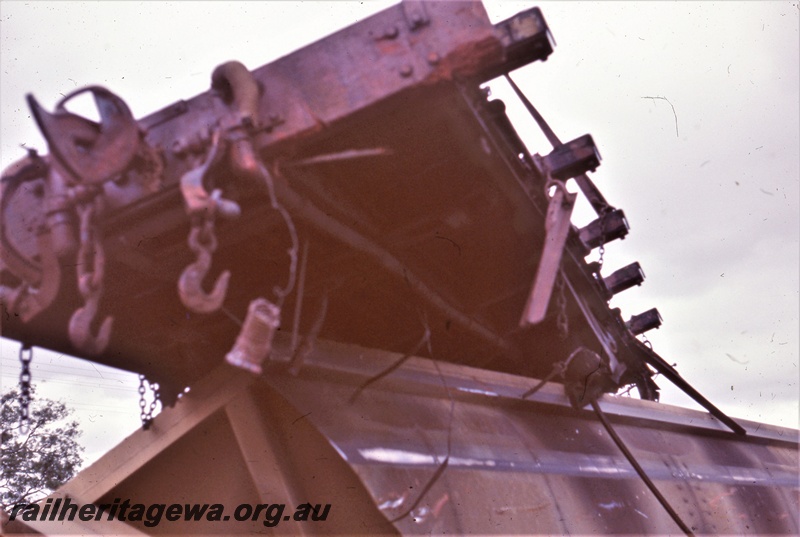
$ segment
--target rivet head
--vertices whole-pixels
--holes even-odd
[[[432,52],[427,55],[427,60],[430,65],[437,65],[441,60],[440,56],[436,53]]]
[[[395,26],[389,26],[384,29],[383,36],[384,39],[394,39],[399,35],[399,31],[397,27]]]
[[[187,149],[185,140],[181,138],[174,141],[171,148],[173,154],[179,157],[185,155]]]
[[[410,77],[413,73],[413,68],[410,64],[406,64],[401,67],[401,68],[399,72],[401,76],[405,78]]]

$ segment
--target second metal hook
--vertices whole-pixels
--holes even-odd
[[[185,268],[178,281],[178,290],[181,301],[187,308],[196,313],[212,313],[221,307],[226,295],[231,271],[224,271],[217,279],[211,293],[206,293],[202,287],[202,282],[211,267],[212,253],[217,249],[217,242],[213,232],[213,222],[207,220],[203,227],[197,226],[193,227],[190,233],[188,241],[189,246],[197,255],[196,261]],[[201,240],[201,234],[205,234],[205,245]]]

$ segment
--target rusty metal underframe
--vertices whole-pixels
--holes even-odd
[[[542,14],[534,8],[493,26],[479,3],[404,2],[252,72],[236,61],[215,68],[210,91],[135,121],[123,100],[104,88],[90,87],[65,96],[51,115],[29,96],[32,111],[53,153],[44,159],[30,154],[24,166],[9,171],[8,184],[35,179],[35,189],[5,188],[2,209],[30,209],[49,233],[38,236],[39,268],[31,230],[16,229],[19,235],[2,246],[18,255],[3,256],[16,288],[0,285],[3,301],[21,306],[21,316],[4,324],[4,335],[142,373],[163,385],[166,403],[213,365],[218,346],[233,339],[230,310],[243,311],[261,282],[253,280],[253,256],[241,251],[276,234],[274,217],[252,188],[273,173],[272,207],[279,199],[287,223],[291,212],[305,226],[303,239],[313,244],[311,291],[328,298],[329,287],[335,287],[323,336],[397,351],[417,335],[419,323],[450,346],[440,352],[450,362],[470,353],[478,366],[541,376],[581,344],[605,356],[615,385],[636,383],[645,399],[658,398],[648,362],[735,430],[739,427],[693,390],[675,371],[633,339],[618,312],[607,309],[605,291],[583,260],[586,248],[562,216],[559,246],[553,255],[541,255],[547,234],[537,229],[548,207],[540,171],[518,152],[525,149],[497,102],[487,102],[479,83],[525,64],[547,58],[553,47]],[[520,330],[517,322],[537,260],[550,260],[535,326]],[[564,342],[553,341],[554,311],[546,306],[557,272],[572,296],[559,315],[562,327],[571,316],[571,332]],[[447,226],[477,253],[458,265],[424,243],[427,236],[460,244],[437,230]],[[102,112],[100,126],[63,111],[63,104],[81,92],[92,92]],[[222,175],[242,176],[208,193],[204,185],[228,153],[231,161]],[[380,272],[370,298],[354,283],[366,265]],[[355,328],[345,320],[352,308],[385,323]],[[65,263],[77,245],[71,210],[81,213],[78,263]],[[214,221],[208,214],[233,217],[242,205],[246,210],[239,226]],[[308,167],[338,165],[316,175],[318,186],[302,181]],[[220,257],[233,266],[217,270],[210,259],[217,245],[216,232],[220,233]],[[214,268],[218,275],[213,293],[206,295],[199,283]],[[338,192],[317,205],[309,198],[339,182]],[[234,281],[249,269],[249,283],[227,293],[231,268]],[[400,191],[405,197],[397,218],[384,214]],[[370,178],[382,177],[382,196],[372,196]],[[325,269],[339,260],[346,260],[335,279]],[[348,252],[343,256],[328,244],[331,236]],[[187,260],[187,225],[195,261]],[[70,272],[59,268],[77,265],[78,285]],[[170,294],[177,278],[181,303]],[[386,188],[409,178],[404,190]],[[179,357],[169,361],[160,360],[165,351]],[[227,317],[213,316],[225,303]],[[284,318],[298,317],[288,304]],[[283,250],[273,239],[273,252]],[[345,280],[353,289],[341,291]]]
[[[224,127],[240,138],[230,144],[241,153],[243,141],[265,162],[294,162],[295,166],[326,163],[317,153],[333,140],[352,138],[353,147],[360,148],[374,136],[404,131],[401,124],[377,126],[375,117],[404,119],[403,107],[411,107],[424,118],[426,109],[446,108],[453,81],[463,79],[475,84],[511,68],[546,57],[550,50],[540,14],[535,10],[492,26],[479,3],[458,4],[409,2],[386,10],[336,34],[253,71],[252,75],[229,63],[214,72],[212,91],[181,101],[138,121],[143,154],[135,156],[136,171],[103,184],[103,202],[94,215],[108,263],[105,291],[98,315],[113,313],[116,320],[108,347],[100,335],[94,345],[88,315],[80,315],[81,334],[65,333],[71,313],[82,303],[69,269],[53,305],[27,324],[13,318],[3,326],[4,335],[35,344],[148,374],[175,394],[211,361],[202,344],[187,349],[175,344],[163,331],[164,318],[147,325],[149,312],[156,309],[188,332],[215,333],[217,319],[185,321],[170,301],[168,284],[175,280],[176,263],[186,263],[186,218],[177,188],[182,179],[214,162],[208,153],[216,127]],[[99,185],[91,184],[65,188],[70,170],[87,170],[94,176],[111,173],[100,157],[116,146],[96,133],[97,127],[57,110],[53,115],[33,104],[37,119],[67,169],[62,171],[49,156],[40,160],[58,168],[46,179],[43,191],[59,190],[59,206],[46,216],[54,221],[49,237],[59,238],[59,251],[75,248],[68,197],[90,200]],[[397,279],[406,280],[439,312],[443,324],[453,322],[475,339],[505,352],[510,346],[489,322],[464,312],[460,304],[408,268],[408,263],[364,234],[355,233],[294,193],[276,176],[280,196],[316,229],[335,230],[343,244],[368,255]],[[246,94],[259,100],[237,113],[235,96],[226,95],[225,78],[256,83]],[[103,88],[90,88],[96,97],[118,112],[114,117],[129,117],[125,103]],[[98,139],[88,162],[67,142],[77,134]],[[218,259],[234,255],[242,241],[222,241]],[[529,243],[507,266],[524,275],[520,261],[531,255]],[[42,213],[42,199],[27,194],[16,201]],[[223,188],[237,190],[243,200],[253,199],[252,191],[224,183]],[[159,360],[166,348],[182,357],[170,364]],[[410,154],[421,145],[412,140],[388,138],[390,142],[405,143]],[[30,284],[38,284],[42,277],[28,266]],[[256,129],[251,140],[240,136],[248,124]],[[115,131],[116,124],[104,117],[102,130]],[[3,282],[3,299],[17,297]],[[370,203],[359,194],[360,211],[368,210]],[[35,260],[35,250],[29,244],[22,253]],[[228,226],[227,240],[242,234]],[[408,154],[401,163],[418,161],[417,155]],[[270,217],[262,210],[257,213],[263,225]],[[158,302],[143,311],[135,304]],[[128,133],[131,122],[121,123],[121,132]],[[338,339],[359,341],[348,332]],[[115,164],[129,160],[127,154],[114,159]],[[353,267],[364,263],[358,258],[351,258]],[[363,54],[354,59],[350,50],[360,50]],[[461,139],[462,151],[472,148]],[[451,116],[460,122],[458,109]],[[20,240],[31,232],[20,231]],[[32,292],[33,296],[55,295]]]

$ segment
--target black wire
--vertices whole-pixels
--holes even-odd
[[[531,396],[537,392],[550,381],[554,378],[560,373],[563,373],[563,369],[561,368],[559,363],[557,363],[549,374],[536,385],[521,395],[521,399],[525,399]]]
[[[404,518],[414,511],[423,498],[425,497],[427,493],[440,477],[448,466],[449,460],[449,454],[448,454],[424,487],[413,504],[404,512],[388,522],[394,523]]]
[[[566,371],[573,358],[580,352],[587,349],[582,346],[578,346],[564,361],[556,362],[553,366],[553,370],[543,379],[536,385],[521,395],[522,400],[531,396],[541,389],[545,385],[559,374],[563,375]]]
[[[591,403],[592,407],[603,425],[611,437],[644,482],[653,493],[665,509],[676,523],[687,536],[693,536],[694,534],[690,528],[686,525],[649,478],[620,438],[616,433],[612,426],[600,408],[596,400],[592,399]]]
[[[410,358],[416,354],[430,338],[430,330],[426,325],[425,330],[422,338],[412,351],[402,357],[382,371],[374,376],[368,379],[356,389],[349,399],[348,402],[352,404],[367,387],[390,374],[401,366]]]
[[[455,402],[450,389],[442,373],[437,360],[433,359],[433,363],[437,371],[438,375],[447,394],[450,404],[447,437],[447,446],[445,458],[423,488],[414,502],[401,514],[390,520],[392,524],[404,518],[412,513],[433,486],[440,478],[448,467],[451,454],[452,444],[452,430]],[[430,340],[427,336],[423,342],[427,341],[428,350],[430,355],[433,356]],[[426,323],[426,335],[429,335],[429,329]]]

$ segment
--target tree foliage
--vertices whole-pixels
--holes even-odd
[[[23,434],[20,427],[19,393],[16,388],[1,395],[0,432],[2,436],[2,454],[0,458],[0,507],[7,509],[15,504],[35,500],[56,489],[72,477],[83,462],[80,454],[84,449],[76,442],[81,434],[77,421],[67,421],[72,412],[61,402],[33,397],[29,408],[30,424],[27,434]]]

